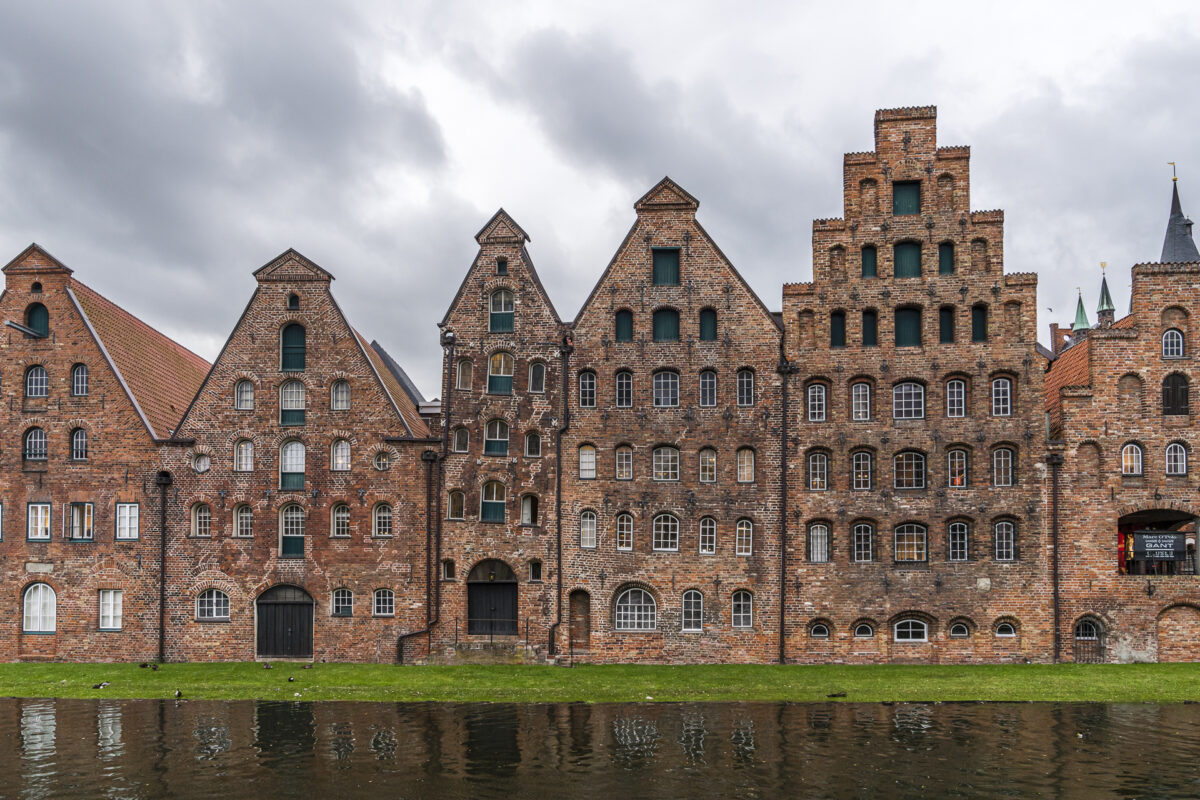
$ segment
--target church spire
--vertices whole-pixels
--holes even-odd
[[[1101,262],[1102,272],[1102,280],[1100,290],[1100,297],[1097,312],[1100,326],[1106,328],[1111,326],[1114,321],[1115,315],[1115,306],[1112,300],[1104,271],[1106,267],[1106,262]]]
[[[1085,334],[1091,328],[1082,299],[1082,295],[1080,291],[1077,301],[1076,317],[1072,329],[1072,333],[1074,337],[1079,337],[1081,332]]]
[[[1192,221],[1185,216],[1182,209],[1178,191],[1177,178],[1173,176],[1172,197],[1171,208],[1160,261],[1164,263],[1200,262],[1200,255],[1192,235]]]

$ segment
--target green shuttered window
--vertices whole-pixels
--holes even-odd
[[[863,278],[873,278],[877,277],[877,249],[874,245],[863,246],[861,253],[861,262],[862,266],[861,273]]]
[[[675,286],[680,284],[679,249],[653,249],[653,286]]]
[[[908,308],[896,309],[895,316],[895,346],[921,346],[921,309]]]
[[[949,275],[955,273],[954,254],[954,245],[948,242],[944,242],[939,245],[938,251],[939,261],[939,274],[944,275]]]
[[[834,348],[842,348],[846,346],[846,316],[844,311],[835,311],[831,313],[830,322],[830,346]]]
[[[627,310],[622,310],[617,312],[615,319],[615,339],[619,342],[629,342],[633,340],[633,315],[631,311]]]
[[[298,324],[289,324],[283,329],[281,337],[281,370],[286,371],[303,371],[305,367],[306,345],[304,327]]]
[[[920,213],[920,182],[916,181],[894,182],[893,187],[893,215],[914,215]]]
[[[654,312],[653,317],[653,338],[656,342],[679,341],[679,317],[678,312],[672,309],[661,309]]]
[[[988,318],[987,307],[984,305],[976,305],[972,307],[972,342],[986,342],[988,337]]]
[[[700,313],[700,341],[715,341],[717,338],[717,315],[715,310],[711,309],[703,309]]]
[[[910,242],[903,242],[895,245],[894,252],[894,278],[920,277],[922,272],[921,261],[921,247],[918,243]]]
[[[939,310],[939,343],[946,344],[954,342],[954,309],[951,307],[944,307]]]

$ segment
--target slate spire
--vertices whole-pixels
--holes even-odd
[[[1073,335],[1078,335],[1081,331],[1086,332],[1091,328],[1082,299],[1082,296],[1080,292],[1077,301],[1076,315],[1072,330]]]
[[[1111,326],[1114,321],[1115,315],[1115,306],[1112,300],[1110,291],[1107,284],[1106,275],[1102,272],[1102,280],[1100,290],[1100,297],[1097,312],[1100,326],[1106,328]],[[1102,261],[1102,270],[1105,265]]]
[[[1200,262],[1200,255],[1192,235],[1192,221],[1183,214],[1178,191],[1177,178],[1173,178],[1171,209],[1164,241],[1160,262],[1165,263]]]

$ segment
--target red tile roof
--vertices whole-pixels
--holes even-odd
[[[88,321],[147,421],[154,436],[165,439],[172,434],[192,399],[199,389],[211,366],[207,361],[148,325],[77,280],[72,279],[70,285]]]
[[[363,336],[355,329],[355,335],[375,370],[379,375],[386,390],[390,395],[408,427],[413,437],[421,438],[429,436],[429,430],[425,422],[421,419],[417,407],[388,367]]]
[[[1047,411],[1050,415],[1051,429],[1054,433],[1061,428],[1061,403],[1060,390],[1065,387],[1074,386],[1089,386],[1091,381],[1090,368],[1090,339],[1084,339],[1061,353],[1050,365],[1050,369],[1044,380],[1044,397]]]

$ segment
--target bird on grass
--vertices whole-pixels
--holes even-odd
[[[174,693],[175,698],[178,699],[182,697],[182,693],[181,691],[177,689]]]
[[[294,682],[294,677],[290,676],[288,678],[288,682]]]

